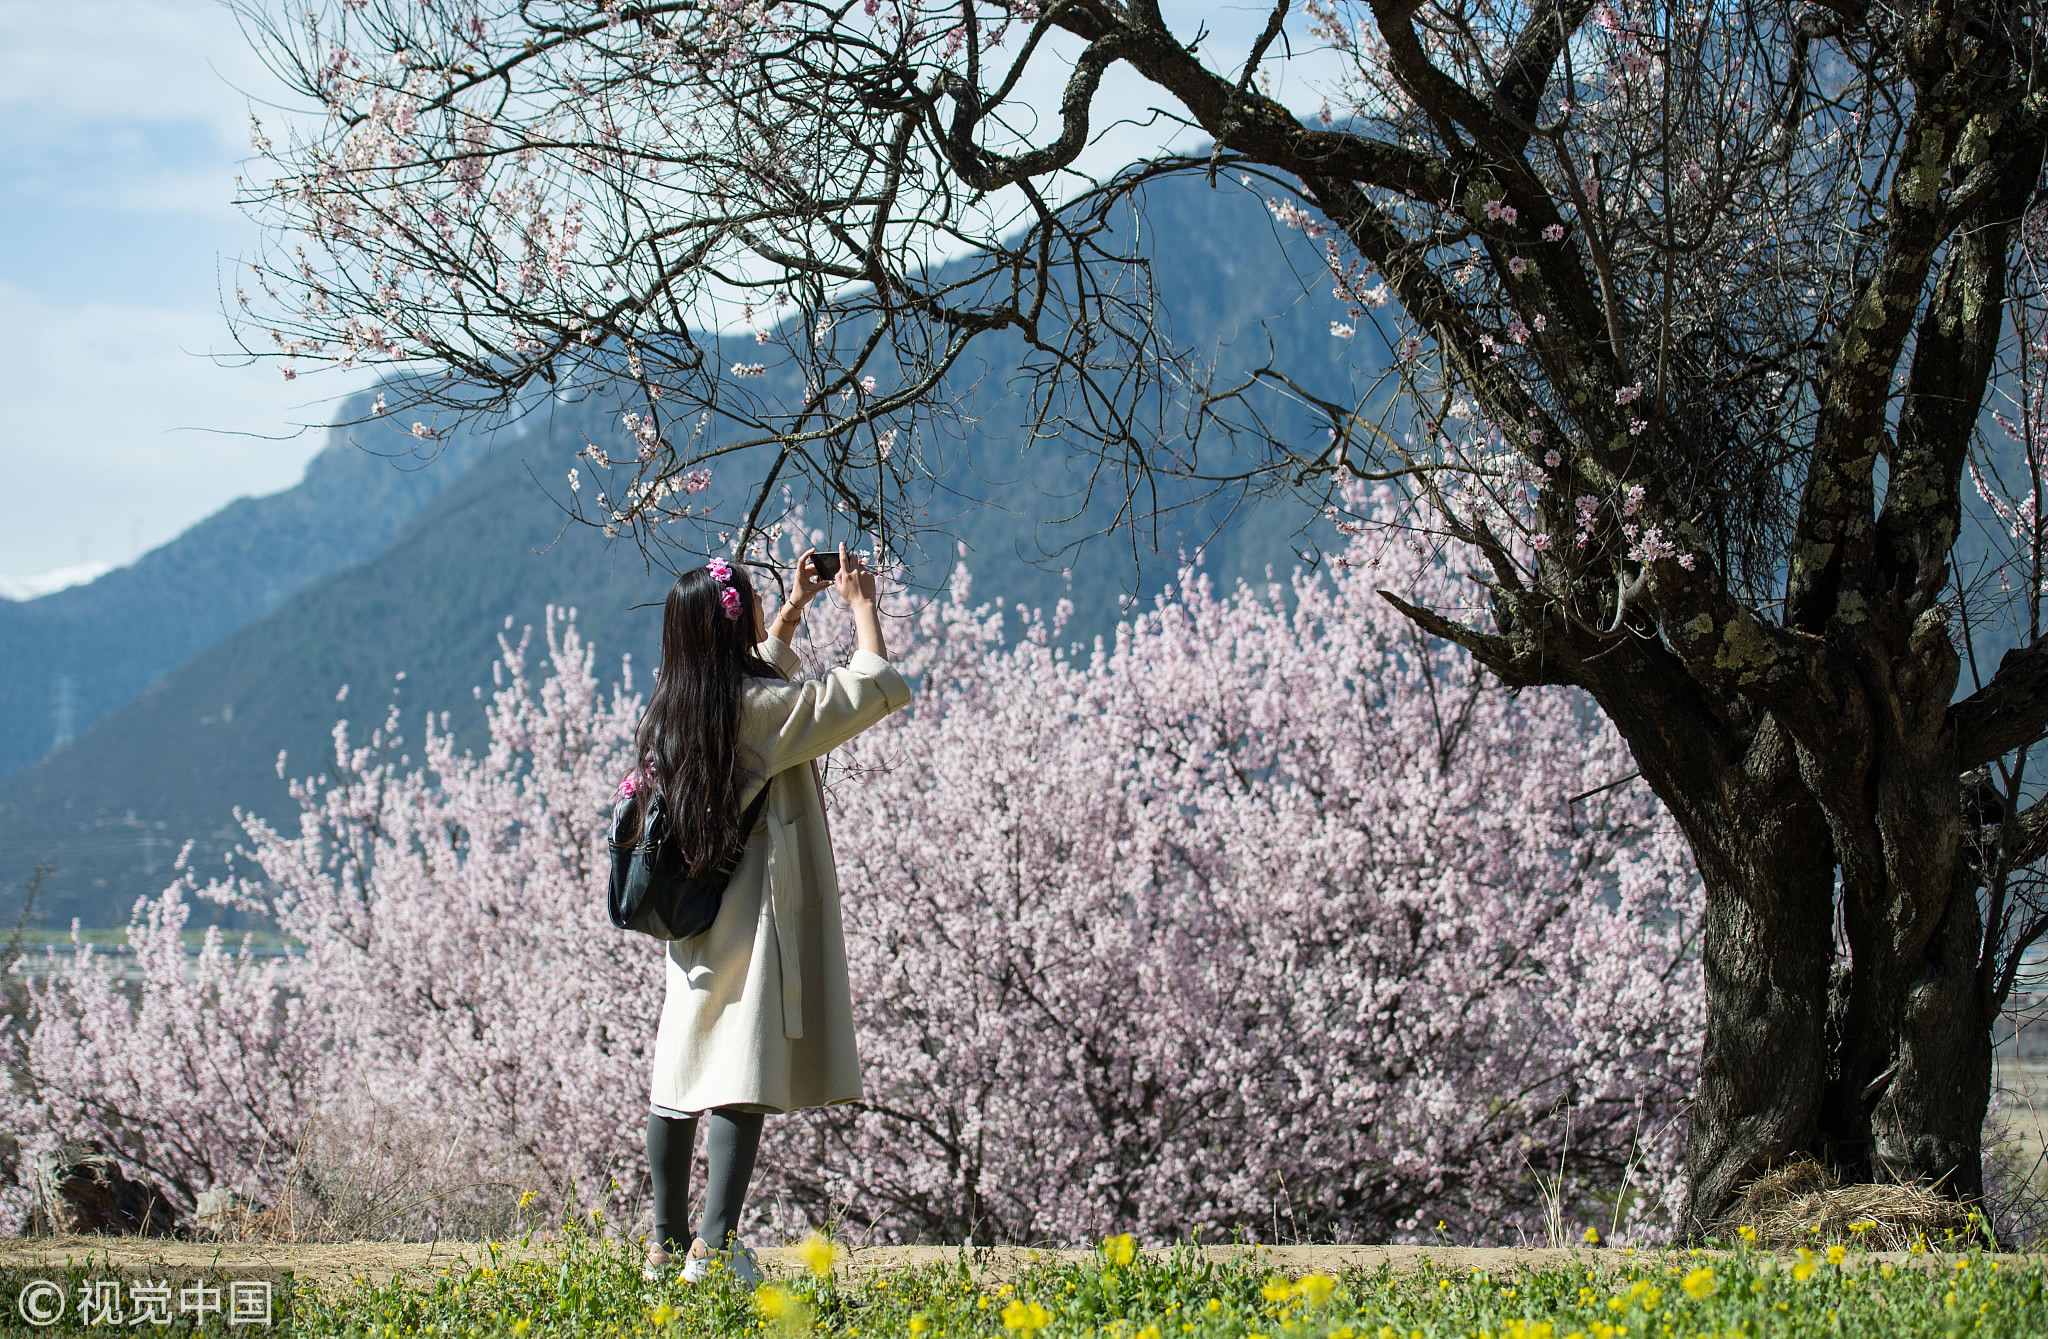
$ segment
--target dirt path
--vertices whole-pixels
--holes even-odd
[[[485,1263],[488,1257],[482,1243],[461,1241],[426,1243],[367,1241],[317,1244],[207,1243],[126,1237],[70,1237],[0,1239],[0,1267],[32,1268],[73,1263],[139,1270],[153,1265],[176,1269],[233,1268],[288,1268],[325,1288],[362,1278],[382,1282],[400,1274],[416,1280]],[[1256,1253],[1267,1268],[1292,1277],[1315,1270],[1336,1272],[1349,1267],[1412,1269],[1428,1260],[1440,1269],[1461,1271],[1475,1267],[1492,1271],[1577,1264],[1613,1267],[1630,1263],[1619,1251],[1347,1245],[1291,1246],[1202,1246],[1203,1256],[1220,1261]],[[839,1269],[855,1278],[873,1271],[956,1261],[962,1248],[873,1246],[849,1249]],[[978,1278],[992,1281],[1015,1276],[1036,1258],[1093,1259],[1093,1249],[1035,1250],[1019,1247],[979,1247],[970,1251],[969,1266]],[[803,1269],[795,1247],[757,1249],[764,1270],[772,1275]],[[500,1243],[500,1261],[551,1259],[559,1247],[537,1241],[523,1249],[516,1243]],[[1904,1265],[1930,1263],[1939,1256],[1876,1255]]]

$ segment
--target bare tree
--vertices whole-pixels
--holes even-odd
[[[1746,1178],[1797,1154],[1819,1155],[1850,1179],[1920,1179],[1977,1195],[1993,1020],[2043,919],[2024,873],[2048,850],[2048,811],[2023,806],[2025,752],[2048,731],[2048,644],[2039,639],[2040,561],[2034,410],[2040,391],[2039,195],[2048,110],[2042,75],[2044,0],[1906,6],[1874,0],[1524,0],[1276,0],[1241,62],[1222,66],[1151,0],[389,4],[354,0],[308,13],[244,0],[250,37],[323,119],[277,147],[255,128],[263,169],[244,192],[279,242],[250,272],[270,302],[240,319],[288,364],[403,362],[411,402],[453,416],[508,406],[537,378],[563,391],[623,385],[639,398],[621,452],[585,448],[607,483],[588,519],[657,544],[714,465],[756,484],[738,544],[773,518],[777,483],[795,471],[829,490],[888,549],[916,509],[920,417],[945,413],[948,369],[987,331],[1021,334],[1034,423],[1120,482],[1132,521],[1160,476],[1299,489],[1354,475],[1395,481],[1413,503],[1404,519],[1480,554],[1469,611],[1398,606],[1515,685],[1577,684],[1605,709],[1687,834],[1710,892],[1704,938],[1711,1015],[1690,1131],[1690,1230],[1709,1231]],[[1406,394],[1391,421],[1281,365],[1224,386],[1165,338],[1149,269],[1108,224],[1143,182],[1173,172],[1264,194],[1276,221],[1325,243],[1334,336],[1382,340]],[[1092,179],[1075,168],[1107,120],[1103,79],[1128,69],[1158,94],[1149,116],[1214,144]],[[1994,485],[2012,550],[1993,572],[1963,573],[1954,559],[1973,459],[1995,469],[1985,407],[2009,398],[2027,477]],[[2027,629],[1995,674],[1958,700],[1957,614]],[[1324,75],[1320,113],[1302,117],[1273,95],[1273,70]],[[1057,115],[1039,128],[1022,91],[1055,78]],[[1278,426],[1305,406],[1328,423],[1311,441]],[[767,355],[718,332],[752,320]]]

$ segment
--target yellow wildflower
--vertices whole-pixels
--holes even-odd
[[[518,1209],[523,1210],[529,1207],[538,1195],[534,1189],[527,1189],[520,1195],[517,1205]]]
[[[929,1321],[927,1315],[921,1311],[912,1314],[908,1323],[909,1332],[914,1339],[926,1333],[929,1328]]]
[[[1303,1276],[1295,1282],[1294,1290],[1312,1306],[1320,1306],[1329,1299],[1336,1286],[1336,1279],[1325,1273],[1315,1272]]]
[[[513,1336],[524,1336],[531,1327],[531,1319],[527,1317],[522,1317],[513,1322],[511,1329]]]
[[[1797,1260],[1793,1267],[1793,1274],[1796,1281],[1804,1282],[1811,1278],[1817,1268],[1815,1255],[1810,1249],[1802,1246],[1797,1251]]]
[[[1206,1302],[1206,1309],[1209,1314],[1218,1314],[1222,1308],[1222,1303],[1220,1299],[1212,1297]]]
[[[1283,1278],[1277,1275],[1268,1276],[1262,1287],[1262,1296],[1268,1303],[1283,1301],[1292,1294],[1291,1285]]]
[[[1758,1239],[1758,1233],[1754,1226],[1744,1223],[1737,1228],[1737,1233],[1740,1240],[1747,1244],[1755,1244]]]
[[[1860,1235],[1876,1228],[1879,1224],[1874,1220],[1866,1219],[1852,1222],[1847,1225],[1849,1231],[1853,1234]]]
[[[787,1290],[776,1285],[766,1284],[759,1288],[755,1297],[756,1308],[763,1319],[770,1321],[777,1321],[790,1314],[794,1298]]]
[[[1846,1255],[1845,1247],[1839,1243],[1830,1245],[1827,1249],[1827,1258],[1829,1263],[1838,1266],[1842,1264]]]
[[[830,1275],[839,1253],[837,1246],[813,1230],[798,1247],[799,1254],[813,1274],[821,1278]]]
[[[1701,1266],[1686,1274],[1681,1284],[1683,1291],[1695,1301],[1704,1300],[1716,1291],[1716,1277],[1711,1267]]]
[[[1105,1237],[1103,1245],[1110,1264],[1119,1267],[1130,1266],[1135,1256],[1135,1242],[1130,1233],[1121,1233],[1111,1236]]]
[[[1596,1245],[1600,1243],[1601,1237],[1596,1227],[1588,1225],[1582,1233],[1582,1240],[1589,1245]]]
[[[655,1329],[664,1328],[675,1320],[681,1313],[667,1302],[662,1302],[649,1313],[650,1322]]]
[[[1051,1318],[1047,1309],[1037,1302],[1026,1302],[1022,1299],[1013,1299],[1001,1312],[1001,1320],[1006,1329],[1028,1336],[1049,1324]]]

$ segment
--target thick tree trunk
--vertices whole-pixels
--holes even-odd
[[[1981,1141],[1991,1078],[1991,1027],[1984,1006],[1977,967],[1982,924],[1973,888],[1954,892],[1935,934],[1904,978],[1898,1028],[1896,1068],[1877,1103],[1871,1121],[1876,1179],[1933,1183],[1959,1198],[1976,1198],[1984,1192]]]
[[[1685,1232],[1694,1238],[1709,1234],[1748,1180],[1817,1145],[1827,1065],[1826,1022],[1832,951],[1833,860],[1824,817],[1799,785],[1789,743],[1767,719],[1750,750],[1744,775],[1722,780],[1728,800],[1721,827],[1692,840],[1706,886],[1703,953],[1707,1019],[1695,1095],[1689,1115]]]
[[[1827,1073],[1827,1013],[1833,952],[1834,858],[1828,822],[1801,777],[1799,752],[1777,719],[1707,700],[1662,651],[1638,647],[1632,659],[1609,655],[1581,669],[1599,703],[1624,736],[1645,778],[1685,832],[1706,890],[1702,945],[1707,1015],[1698,1075],[1688,1121],[1683,1232],[1694,1238],[1709,1234],[1748,1180],[1818,1145]]]
[[[1846,737],[1853,746],[1801,758],[1807,782],[1825,804],[1842,870],[1842,910],[1851,966],[1835,1004],[1837,1040],[1824,1116],[1822,1150],[1843,1180],[1935,1183],[1961,1198],[1982,1193],[1981,1132],[1990,1083],[1990,1021],[1980,961],[1983,928],[1974,883],[1963,871],[1961,792],[1946,713],[1958,664],[1939,609],[1923,614],[1911,629],[1872,630],[1879,653],[1867,659]]]
[[[1708,1017],[1688,1132],[1685,1232],[1695,1238],[1727,1230],[1726,1216],[1748,1181],[1794,1158],[1817,1157],[1844,1181],[1918,1181],[1967,1199],[1982,1192],[1980,1144],[1990,1078],[1990,1022],[1979,958],[1984,933],[1973,881],[1963,871],[1961,795],[1944,715],[1954,682],[1954,657],[1936,616],[1904,636],[1871,639],[1888,650],[1842,668],[1826,732],[1801,728],[1799,745],[1778,718],[1690,697],[1673,685],[1653,691],[1654,664],[1638,664],[1596,694],[1629,743],[1644,775],[1685,830],[1706,888],[1702,946]]]

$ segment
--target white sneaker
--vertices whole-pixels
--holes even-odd
[[[676,1273],[678,1269],[673,1256],[657,1248],[650,1248],[644,1260],[642,1272],[643,1280],[652,1283],[657,1283]]]
[[[682,1271],[682,1277],[686,1282],[697,1283],[708,1277],[714,1260],[722,1260],[726,1268],[736,1279],[750,1286],[760,1284],[762,1278],[757,1259],[751,1249],[735,1237],[733,1250],[713,1253],[707,1246],[704,1254],[697,1254],[701,1238],[693,1242]]]

